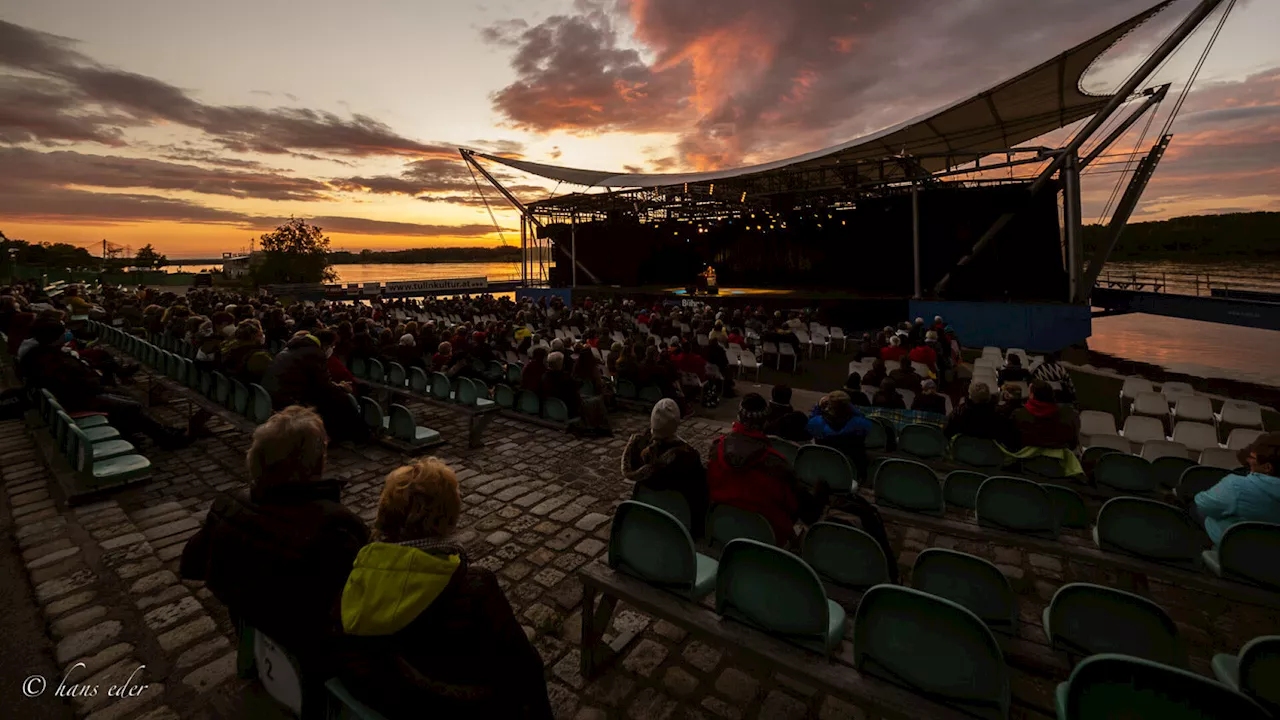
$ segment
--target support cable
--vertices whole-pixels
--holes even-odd
[[[496,217],[491,207],[482,191],[477,179],[475,172],[470,163],[466,163],[476,188],[477,192],[480,196],[490,217],[492,222],[499,233],[503,248],[508,244],[501,226],[497,222]]]

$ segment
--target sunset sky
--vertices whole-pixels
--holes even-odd
[[[175,259],[244,249],[249,239],[294,214],[323,226],[338,249],[394,249],[432,245],[497,245],[501,240],[456,149],[461,146],[575,167],[651,172],[728,167],[783,158],[853,138],[972,94],[1032,66],[1153,4],[1155,0],[554,0],[443,3],[433,0],[342,1],[13,0],[0,13],[0,230],[13,239],[138,247],[149,242]],[[1173,131],[1176,136],[1136,218],[1280,208],[1280,4],[1271,0],[1239,0]],[[1121,43],[1085,80],[1089,90],[1110,90],[1195,2],[1182,0]],[[1184,81],[1217,19],[1217,14],[1149,84]],[[1086,216],[1098,215],[1117,178],[1112,173],[1086,179]],[[555,185],[509,171],[503,177],[526,201],[549,196]],[[508,242],[518,242],[516,216],[486,187]]]

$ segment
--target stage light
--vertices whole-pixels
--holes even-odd
[[[741,196],[740,201],[740,203],[745,201],[745,200],[747,193],[744,191]]]
[[[711,183],[709,187],[709,194],[714,194],[714,183]]]

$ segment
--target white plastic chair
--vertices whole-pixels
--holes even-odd
[[[794,333],[799,341],[802,350],[807,350],[808,356],[812,358],[812,348],[813,342],[811,336],[804,330],[798,329],[794,331]]]
[[[744,352],[739,357],[740,366],[744,371],[755,370],[755,381],[759,382],[760,364],[751,352]]]
[[[989,369],[996,373],[1001,367],[992,359],[985,356],[974,359],[973,366],[975,371],[981,368]]]
[[[1227,439],[1227,448],[1234,451],[1237,451],[1245,448],[1252,444],[1256,439],[1265,433],[1261,430],[1257,430],[1249,428],[1236,428],[1231,431]]]
[[[916,373],[923,378],[929,378],[932,372],[926,364],[912,361],[912,366]]]
[[[1086,449],[1092,447],[1107,447],[1125,453],[1132,454],[1133,446],[1131,442],[1122,437],[1115,435],[1100,434],[1087,437],[1088,442],[1082,443]]]
[[[1189,421],[1205,423],[1213,423],[1215,418],[1210,398],[1204,396],[1193,395],[1189,396],[1178,396],[1171,416],[1177,421]]]
[[[1181,443],[1161,439],[1157,440],[1150,440],[1142,444],[1141,456],[1150,462],[1162,457],[1176,457],[1189,459],[1190,455],[1186,446]]]
[[[779,350],[778,355],[777,369],[780,370],[783,357],[790,357],[793,371],[798,370],[798,358],[795,351],[789,343],[780,343],[778,347]]]
[[[1135,399],[1130,408],[1130,414],[1137,415],[1164,418],[1169,415],[1169,406],[1165,395],[1153,392],[1141,392]]]
[[[1209,448],[1219,448],[1216,429],[1213,425],[1202,423],[1184,421],[1177,423],[1174,429],[1173,440],[1183,444],[1193,451],[1199,452]]]
[[[1250,401],[1226,400],[1223,404],[1219,419],[1222,424],[1237,428],[1263,429],[1264,425],[1260,406],[1256,403]]]
[[[1002,367],[1004,364],[1004,355],[998,348],[991,346],[985,346],[982,351],[981,357],[985,358],[991,361],[994,367]]]
[[[1196,395],[1195,390],[1188,383],[1178,382],[1166,382],[1161,385],[1161,393],[1165,395],[1171,402],[1175,402],[1177,398],[1189,395]]]
[[[1204,466],[1220,468],[1228,470],[1233,470],[1241,465],[1237,456],[1237,450],[1218,448],[1209,448],[1202,451],[1199,457],[1198,464]]]
[[[762,344],[763,359],[761,359],[767,363],[767,358],[771,355],[775,357],[775,363],[780,366],[780,356],[778,344],[767,341]]]
[[[1157,418],[1142,416],[1131,416],[1125,420],[1121,434],[1125,439],[1134,444],[1143,444],[1151,440],[1165,440],[1166,438],[1163,422]]]
[[[1150,381],[1144,378],[1136,377],[1126,377],[1121,390],[1121,398],[1128,400],[1133,400],[1137,398],[1140,393],[1147,393],[1154,392],[1154,387]]]
[[[829,338],[831,342],[839,341],[841,348],[841,352],[846,351],[846,337],[842,328],[836,327],[831,327]]]
[[[1081,433],[1089,436],[1106,435],[1118,435],[1114,417],[1111,413],[1088,410],[1080,412]]]
[[[699,346],[704,347],[709,346],[709,335],[699,333],[696,337],[696,341]]]
[[[897,391],[903,399],[906,408],[909,409],[912,407],[915,397],[915,393],[913,391],[905,389],[898,389]]]

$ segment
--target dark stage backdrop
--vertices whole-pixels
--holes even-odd
[[[577,260],[604,284],[625,286],[690,286],[707,262],[715,265],[720,286],[840,290],[864,296],[903,297],[913,293],[913,262],[910,194],[860,200],[855,210],[792,210],[705,226],[701,234],[696,224],[672,222],[642,224],[627,216],[577,226]],[[986,250],[954,275],[945,297],[966,300],[1063,300],[1067,291],[1067,277],[1062,263],[1056,188],[1048,188],[1031,201],[1023,185],[973,188],[945,187],[920,191],[920,215],[923,285],[927,294],[1006,208],[1024,207]],[[553,238],[557,262],[553,286],[569,283],[569,226],[553,225],[543,231]],[[590,282],[580,270],[579,284]]]

